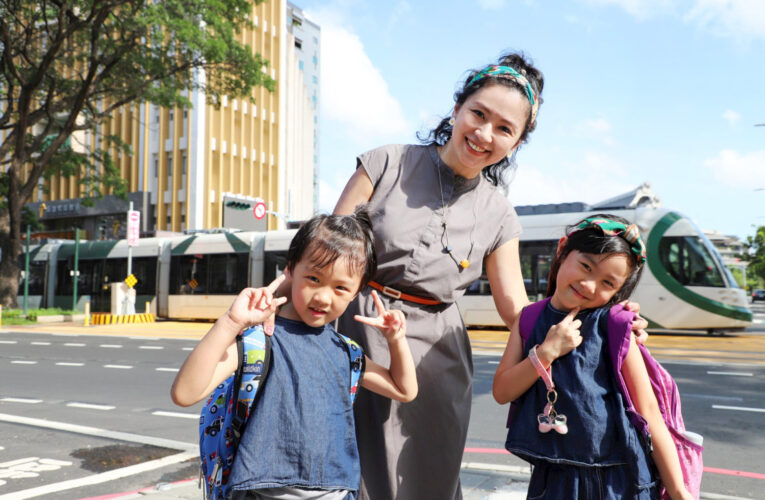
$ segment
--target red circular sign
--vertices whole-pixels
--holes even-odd
[[[255,218],[259,220],[263,218],[266,214],[267,208],[266,210],[266,206],[264,202],[261,201],[256,203],[255,204],[253,208],[253,214]]]

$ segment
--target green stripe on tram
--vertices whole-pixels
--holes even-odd
[[[196,239],[195,234],[183,241],[174,248],[172,249],[171,254],[174,255],[183,255],[190,246],[192,242]]]
[[[684,217],[676,213],[670,211],[658,221],[649,233],[647,245],[647,260],[649,268],[658,281],[671,293],[680,299],[698,308],[711,313],[730,318],[752,322],[752,313],[747,309],[722,303],[701,295],[690,290],[670,275],[659,258],[659,245],[663,236],[671,226]]]
[[[78,252],[78,259],[84,260],[89,259],[103,259],[107,258],[112,250],[120,240],[105,240],[103,241],[80,241]],[[59,248],[57,257],[59,260],[68,258],[74,255],[75,243],[65,243]]]
[[[235,252],[240,253],[245,252],[243,253],[249,252],[250,246],[234,235],[234,234],[226,232],[225,235],[228,241],[232,247]]]

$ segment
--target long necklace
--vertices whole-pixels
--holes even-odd
[[[453,248],[449,242],[447,222],[447,209],[443,195],[443,191],[440,170],[440,165],[436,161],[435,166],[437,171],[439,183],[439,187],[442,204],[442,213],[441,215],[443,231],[442,238],[442,245],[445,238],[446,242],[444,250],[458,266],[461,271],[468,268],[470,264],[470,259],[474,245],[473,234],[476,224],[476,202],[473,203],[473,210],[474,222],[471,229],[470,236],[470,248],[466,258],[459,260],[452,254]]]

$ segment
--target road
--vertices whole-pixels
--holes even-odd
[[[196,476],[197,419],[200,407],[176,408],[168,398],[169,387],[180,364],[209,325],[196,323],[159,325],[124,325],[87,330],[76,326],[3,329],[0,334],[0,499],[21,498],[33,494],[54,500],[90,497]],[[719,337],[700,335],[651,335],[648,346],[674,376],[681,390],[686,427],[705,436],[705,472],[702,491],[748,498],[761,498],[765,482],[764,390],[765,370],[765,306],[753,306],[757,323],[744,334]],[[523,462],[504,452],[506,408],[498,406],[491,397],[491,382],[505,339],[500,332],[471,332],[475,366],[474,405],[464,461],[524,466]],[[112,478],[108,469],[130,472],[133,463],[155,468],[122,478]]]

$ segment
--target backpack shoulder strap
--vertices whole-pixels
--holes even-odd
[[[269,371],[271,358],[271,337],[265,334],[261,324],[248,328],[237,336],[238,367],[235,373],[232,399],[235,403],[235,409],[232,416],[232,429],[237,442],[242,432],[250,410],[254,405],[261,392],[262,386],[265,382]],[[244,377],[253,381],[254,393],[248,393],[240,398],[240,391]]]
[[[519,321],[519,333],[523,342],[524,347],[533,330],[534,326],[545,307],[550,300],[549,297],[534,303],[531,303],[523,308]]]
[[[350,360],[350,374],[351,378],[350,383],[350,397],[352,405],[355,401],[355,397],[365,369],[365,358],[360,345],[351,339],[335,331],[338,336],[342,340],[348,351]]]

